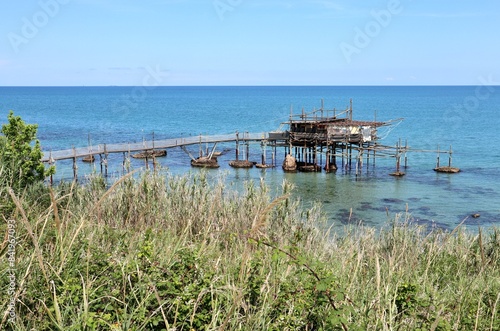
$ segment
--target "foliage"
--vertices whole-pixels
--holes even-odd
[[[35,195],[27,190],[9,196],[18,210],[14,218],[17,239],[15,281],[16,321],[10,324],[4,315],[0,317],[0,329],[27,330],[271,330],[481,330],[500,331],[500,248],[498,230],[477,235],[458,228],[451,232],[430,231],[410,225],[398,215],[390,227],[377,233],[374,229],[359,227],[347,229],[344,235],[329,235],[318,230],[323,219],[319,208],[304,210],[299,201],[290,198],[290,187],[286,182],[280,190],[272,191],[264,185],[247,184],[244,194],[229,191],[223,183],[203,173],[181,177],[163,176],[158,173],[146,173],[139,177],[126,176],[106,190],[101,178],[95,178],[85,185],[63,184]],[[8,270],[7,245],[5,241],[0,248],[0,270]],[[9,278],[0,276],[0,292],[8,293]],[[8,302],[1,300],[0,311],[6,311]],[[4,234],[8,228],[2,224],[0,231]]]
[[[7,124],[2,125],[0,140],[0,165],[3,169],[5,178],[7,178],[7,184],[17,190],[39,181],[43,181],[47,177],[55,172],[55,168],[50,166],[47,170],[41,161],[42,153],[39,142],[36,138],[37,128],[37,124],[27,124],[22,120],[20,116],[16,116],[10,111]]]

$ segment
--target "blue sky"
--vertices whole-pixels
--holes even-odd
[[[146,0],[142,1],[132,0],[22,0],[2,2],[0,13],[0,86],[134,85],[479,85],[478,77],[490,77],[491,83],[497,84],[500,79],[500,2],[496,0],[402,0],[371,1],[357,0]]]

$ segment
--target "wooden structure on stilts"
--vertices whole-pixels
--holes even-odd
[[[194,167],[219,168],[217,157],[222,154],[215,151],[218,143],[235,143],[235,160],[229,161],[229,165],[236,168],[250,168],[254,166],[261,168],[276,167],[277,147],[284,148],[283,170],[287,172],[320,172],[351,171],[355,169],[356,176],[362,173],[363,163],[375,165],[376,157],[393,157],[396,161],[396,171],[390,174],[399,177],[405,174],[401,169],[403,159],[403,168],[408,166],[407,152],[434,152],[436,151],[410,149],[407,142],[403,145],[400,140],[394,147],[380,144],[379,128],[398,124],[402,119],[387,121],[377,121],[375,116],[374,121],[353,119],[353,107],[352,99],[344,110],[325,109],[322,99],[320,108],[307,113],[303,109],[300,114],[294,114],[292,108],[288,121],[281,124],[289,128],[270,132],[251,133],[247,132],[223,135],[201,136],[203,135],[161,140],[155,140],[153,131],[153,140],[140,143],[104,144],[92,147],[89,134],[89,146],[51,152],[41,160],[52,165],[58,160],[73,160],[73,176],[76,181],[78,177],[77,159],[81,157],[85,161],[95,160],[98,155],[101,174],[108,177],[108,156],[112,153],[123,153],[122,173],[130,172],[130,157],[145,159],[145,168],[149,168],[148,160],[152,160],[154,169],[158,168],[156,157],[166,156],[169,148],[181,148],[188,154]],[[452,152],[451,145],[449,152],[437,150],[438,156],[437,164],[434,170],[438,172],[454,173],[460,170],[451,166]],[[261,151],[260,163],[250,161],[250,143],[260,143]],[[194,157],[186,147],[192,145],[199,145],[199,157]],[[448,166],[441,166],[439,156],[443,153],[449,154]],[[267,163],[268,148],[271,148],[271,164]],[[210,151],[209,144],[213,146]]]
[[[450,146],[450,148],[448,152],[446,152],[449,156],[448,162],[448,166],[441,166],[440,163],[440,152],[439,147],[438,145],[437,163],[436,168],[435,166],[434,171],[438,172],[447,173],[456,173],[460,172],[460,169],[456,167],[452,167],[452,156],[453,152],[452,150],[452,146]]]
[[[303,109],[300,115],[290,114],[289,122],[284,124],[288,124],[287,138],[288,152],[282,167],[286,171],[318,172],[322,170],[322,158],[325,157],[324,171],[329,172],[336,171],[339,167],[336,159],[341,158],[342,162],[341,167],[346,170],[355,167],[357,175],[363,164],[363,156],[366,152],[368,161],[371,150],[374,154],[378,150],[386,150],[387,146],[379,145],[377,131],[379,127],[391,125],[394,121],[387,122],[354,120],[353,116],[352,99],[349,105],[344,111],[326,110],[322,101],[321,108],[306,114]]]
[[[236,136],[237,136],[236,143],[236,159],[229,162],[229,165],[234,168],[251,168],[255,165],[254,164],[253,162],[249,161],[249,140],[245,141],[245,150],[244,159],[242,160],[239,159],[240,149],[240,143],[239,134],[237,131]],[[249,133],[244,133],[244,137],[246,136],[245,135]]]

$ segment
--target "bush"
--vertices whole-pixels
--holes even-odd
[[[46,169],[42,161],[42,153],[39,141],[35,139],[38,126],[35,124],[27,124],[22,120],[20,116],[15,116],[12,110],[9,112],[7,124],[2,125],[0,140],[0,167],[2,170],[2,185],[7,185],[18,191],[33,183],[42,181],[48,176],[55,173],[55,168],[52,166]]]

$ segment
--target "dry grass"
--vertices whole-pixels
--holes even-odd
[[[16,324],[7,323],[7,314],[2,315],[1,327],[22,330],[36,329],[87,330],[162,330],[282,330],[286,329],[441,330],[500,330],[500,230],[493,229],[488,233],[471,234],[459,227],[452,232],[432,232],[410,225],[411,215],[398,215],[382,229],[355,227],[346,230],[343,236],[319,232],[324,219],[319,206],[305,211],[298,201],[290,198],[291,186],[285,182],[279,192],[272,192],[263,184],[247,183],[244,193],[229,191],[222,180],[214,180],[203,174],[178,177],[156,173],[146,173],[138,177],[126,176],[107,189],[102,179],[95,178],[85,185],[63,184],[50,190],[40,185],[17,195],[2,187],[1,196],[13,203],[12,213],[3,217],[17,221],[16,270]],[[0,282],[2,293],[7,293],[8,280],[4,274]],[[7,271],[7,262],[3,257],[0,268]],[[0,307],[5,313],[8,303],[3,299]],[[0,248],[4,257],[7,245],[5,241]]]

